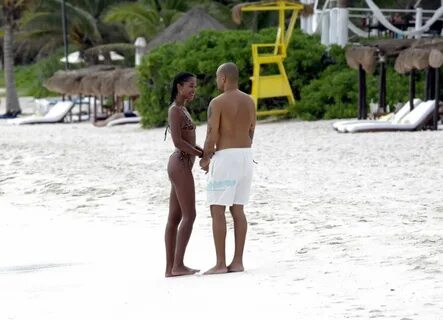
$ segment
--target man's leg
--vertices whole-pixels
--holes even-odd
[[[225,250],[226,228],[225,210],[225,206],[215,205],[211,205],[210,207],[212,219],[213,236],[215,245],[216,255],[216,265],[212,268],[203,274],[214,274],[225,273],[228,271],[226,265]]]
[[[243,205],[235,205],[235,204],[229,208],[232,215],[234,223],[235,248],[235,251],[233,259],[231,263],[228,267],[228,272],[240,272],[244,271],[243,260],[243,254],[246,236],[247,230],[247,221],[243,209]]]

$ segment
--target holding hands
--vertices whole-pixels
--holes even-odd
[[[208,173],[209,170],[209,166],[210,160],[209,158],[202,158],[199,163],[202,170],[206,172],[204,173]]]

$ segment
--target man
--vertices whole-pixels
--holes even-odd
[[[251,147],[256,123],[256,112],[253,100],[246,94],[238,89],[239,70],[234,63],[224,63],[218,69],[216,75],[217,87],[222,93],[211,101],[208,108],[208,115],[207,134],[204,149],[203,157],[200,162],[201,168],[208,173],[207,199],[210,209],[213,222],[212,226],[217,260],[216,265],[204,274],[216,274],[230,272],[240,272],[244,270],[243,261],[243,252],[247,229],[247,222],[243,208],[249,198],[252,175],[252,169],[253,163]],[[228,206],[234,220],[235,250],[234,257],[230,265],[226,266],[225,249],[226,228],[225,211],[226,205]]]

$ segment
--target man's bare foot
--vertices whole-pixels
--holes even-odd
[[[194,271],[192,272],[197,273],[201,271],[199,269],[195,269],[184,266],[186,267],[184,268],[190,271]]]
[[[193,269],[184,266],[182,267],[174,267],[171,272],[172,276],[178,276],[191,275],[196,273],[200,271],[199,270]]]
[[[216,266],[212,268],[205,272],[204,271],[204,275],[220,274],[227,273],[228,271],[227,267],[220,267]]]
[[[227,267],[229,273],[230,272],[243,272],[244,270],[243,264],[239,263],[232,263]]]

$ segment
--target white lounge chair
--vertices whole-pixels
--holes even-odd
[[[411,131],[416,130],[424,126],[431,117],[434,111],[435,104],[435,100],[428,100],[430,101],[423,102],[415,108],[409,113],[397,124],[392,123],[388,122],[368,123],[355,123],[346,125],[341,128],[338,132],[346,132],[353,133],[362,132],[385,131]]]
[[[52,107],[46,115],[42,116],[32,116],[23,118],[19,118],[8,120],[8,123],[15,125],[34,124],[55,123],[62,122],[68,114],[71,109],[73,108],[74,104],[72,101],[59,101]]]
[[[335,130],[339,131],[343,131],[343,128],[348,125],[352,124],[363,123],[389,123],[398,124],[410,111],[410,102],[408,101],[395,113],[392,116],[392,117],[386,120],[345,120],[334,122],[332,126]],[[414,108],[418,106],[418,105],[423,102],[419,99],[415,99],[413,100]]]
[[[109,127],[115,126],[119,125],[130,124],[140,123],[141,119],[141,117],[125,117],[117,119],[108,122],[106,126]]]

